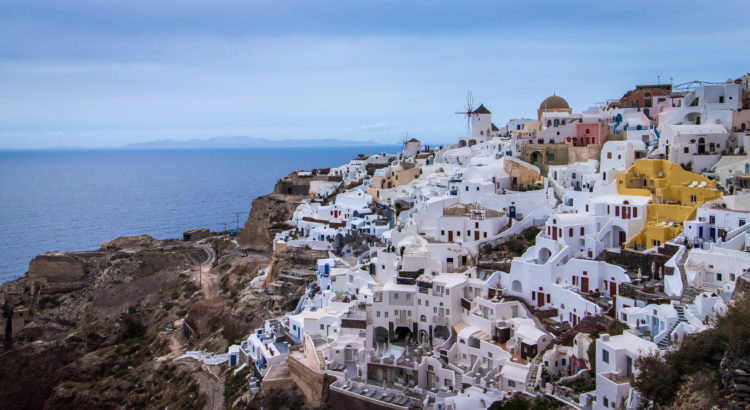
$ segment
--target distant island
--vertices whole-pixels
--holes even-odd
[[[373,141],[363,141],[332,139],[295,139],[273,140],[269,139],[243,136],[236,136],[232,137],[224,136],[206,139],[194,139],[187,141],[182,141],[171,139],[129,144],[121,147],[123,149],[196,149],[219,148],[260,148],[297,147],[306,147],[349,146],[363,146],[384,145]]]

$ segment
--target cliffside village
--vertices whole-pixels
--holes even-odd
[[[361,156],[328,171],[298,171],[279,183],[286,192],[308,195],[288,223],[292,228],[275,235],[274,251],[298,248],[328,251],[328,257],[317,261],[317,271],[287,271],[266,283],[269,293],[285,298],[283,281],[305,283],[307,291],[293,311],[279,315],[229,350],[232,365],[252,367],[257,380],[271,385],[284,368],[313,404],[325,397],[335,408],[452,409],[481,408],[516,394],[551,396],[570,407],[592,409],[639,408],[647,403],[631,385],[639,356],[675,348],[686,335],[706,330],[715,315],[726,310],[736,285],[750,269],[750,156],[750,74],[724,83],[692,83],[678,89],[669,84],[639,85],[622,96],[576,114],[562,96],[553,95],[540,102],[534,119],[512,119],[499,128],[484,104],[468,112],[471,133],[450,146],[429,147],[414,139],[404,142],[402,153]],[[596,324],[618,321],[627,328],[619,334],[589,331]],[[507,245],[525,239],[533,245],[514,255]],[[570,386],[589,377],[592,389],[581,392]]]

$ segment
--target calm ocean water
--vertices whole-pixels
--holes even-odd
[[[34,256],[50,251],[97,250],[102,242],[120,236],[147,234],[159,239],[181,237],[182,232],[199,227],[219,230],[236,228],[238,211],[240,227],[246,220],[252,200],[271,191],[277,179],[297,169],[324,168],[343,164],[360,153],[395,152],[399,148],[394,146],[362,147],[208,150],[86,151],[0,152],[0,283],[23,276],[28,269],[28,263]]]

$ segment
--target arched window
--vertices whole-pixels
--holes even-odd
[[[420,321],[422,322],[426,322],[426,315],[421,315],[420,317]]]

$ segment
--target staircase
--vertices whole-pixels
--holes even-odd
[[[526,391],[533,392],[535,388],[538,381],[537,378],[538,371],[542,356],[541,354],[538,354],[531,363],[526,382]]]
[[[685,316],[684,306],[675,305],[673,306],[677,313],[679,319],[675,323],[669,330],[669,331],[665,337],[656,344],[662,350],[667,349],[672,343],[671,334],[679,324],[683,322],[688,324],[687,320]]]
[[[315,349],[321,371],[325,371],[326,369],[325,360],[323,354],[321,350]]]
[[[543,359],[544,353],[550,349],[554,344],[550,343],[541,351],[536,355],[530,364],[530,368],[527,376],[526,383],[526,392],[534,392],[537,385],[539,381],[538,377],[541,373],[540,369],[540,365]]]
[[[698,289],[688,285],[688,280],[687,280],[685,264],[690,253],[686,250],[683,254],[682,258],[677,262],[677,266],[680,272],[683,289],[682,295],[680,299],[681,305],[686,306],[692,303],[696,299],[694,298],[702,292]]]

